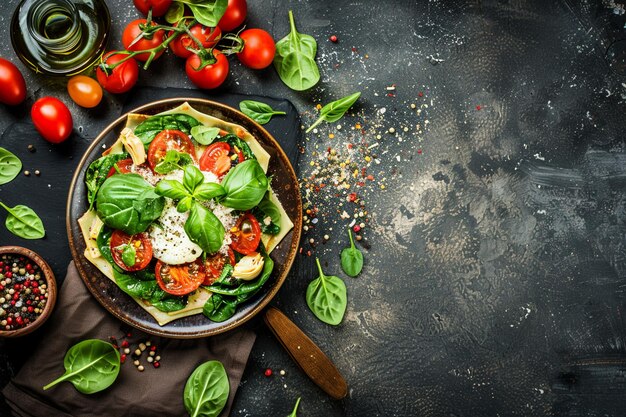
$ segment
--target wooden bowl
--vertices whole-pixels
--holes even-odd
[[[48,299],[43,311],[36,319],[35,321],[22,328],[14,330],[0,330],[0,337],[10,338],[23,336],[32,332],[38,328],[47,320],[51,313],[56,302],[57,292],[56,281],[52,270],[42,257],[33,251],[23,247],[17,246],[0,246],[0,255],[7,254],[13,254],[26,257],[38,265],[43,274],[47,287]]]

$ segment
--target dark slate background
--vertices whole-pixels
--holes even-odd
[[[624,150],[626,79],[626,18],[622,7],[606,0],[506,1],[250,1],[248,25],[265,28],[278,39],[288,32],[287,10],[294,9],[298,29],[317,38],[322,81],[308,93],[296,93],[283,86],[273,69],[252,72],[231,59],[231,76],[219,93],[253,94],[285,98],[296,104],[305,126],[314,120],[315,106],[359,90],[364,94],[352,114],[337,125],[321,127],[318,133],[302,137],[301,176],[308,179],[321,159],[316,152],[330,146],[341,148],[354,139],[349,127],[362,122],[365,142],[378,143],[372,172],[376,180],[357,190],[369,213],[362,246],[367,260],[361,277],[353,280],[340,274],[338,253],[347,241],[343,229],[348,223],[331,203],[336,190],[329,187],[307,200],[321,208],[318,225],[304,234],[302,247],[313,257],[302,256],[274,302],[311,336],[337,365],[350,385],[349,398],[333,402],[301,373],[261,323],[252,323],[259,334],[234,405],[233,416],[287,416],[298,396],[303,398],[298,416],[618,416],[626,414],[626,334],[623,314],[626,271],[626,158]],[[61,82],[35,76],[18,64],[27,76],[29,103],[15,109],[0,107],[0,132],[18,120],[28,130],[28,107],[36,98],[51,93],[70,104],[76,127],[87,142],[120,113],[125,97],[107,97],[97,112],[72,106]],[[307,284],[315,275],[313,255],[319,255],[328,273],[344,276],[349,291],[348,311],[342,325],[332,328],[314,319],[303,299]],[[191,88],[178,61],[168,56],[141,76],[140,85]],[[18,369],[28,349],[17,342],[0,342],[0,381],[3,385]],[[128,0],[107,0],[113,14],[113,45],[118,46],[122,27],[138,15]],[[48,152],[51,158],[79,158],[72,145],[55,149],[40,141],[37,156]],[[0,7],[0,38],[9,40],[8,19],[18,1],[5,0]],[[0,55],[17,62],[7,40],[0,45]],[[64,210],[56,207],[46,218],[64,221]],[[309,245],[309,238],[319,242],[324,233],[330,235],[329,243]],[[70,172],[55,173],[58,187]],[[268,366],[276,372],[272,379],[262,376]],[[336,45],[327,40],[331,33],[340,37]],[[36,336],[20,343],[36,345]],[[64,275],[64,267],[55,267],[58,277]],[[34,250],[48,242],[30,243]],[[25,190],[27,201],[38,201]]]

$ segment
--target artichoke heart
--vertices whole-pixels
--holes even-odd
[[[240,259],[238,263],[234,266],[233,273],[233,277],[239,279],[247,280],[251,280],[255,278],[259,275],[263,268],[264,264],[264,259],[260,253],[254,253],[247,255]]]
[[[120,134],[120,138],[126,149],[130,155],[133,161],[133,165],[139,165],[143,164],[146,160],[146,154],[145,150],[144,145],[140,138],[135,135],[132,130],[128,128],[124,128]]]

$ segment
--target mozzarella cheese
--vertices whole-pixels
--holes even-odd
[[[170,199],[169,199],[157,224],[153,224],[149,230],[150,239],[152,244],[154,257],[165,263],[172,265],[177,265],[192,262],[198,258],[202,253],[202,249],[196,244],[191,241],[184,230],[184,225],[189,215],[189,212],[181,213],[178,212]]]

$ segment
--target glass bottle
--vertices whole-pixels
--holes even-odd
[[[104,0],[22,0],[13,15],[11,26],[11,38],[14,49],[22,62],[36,72],[51,75],[72,75],[82,72],[94,64],[105,50],[111,21],[109,11]]]

